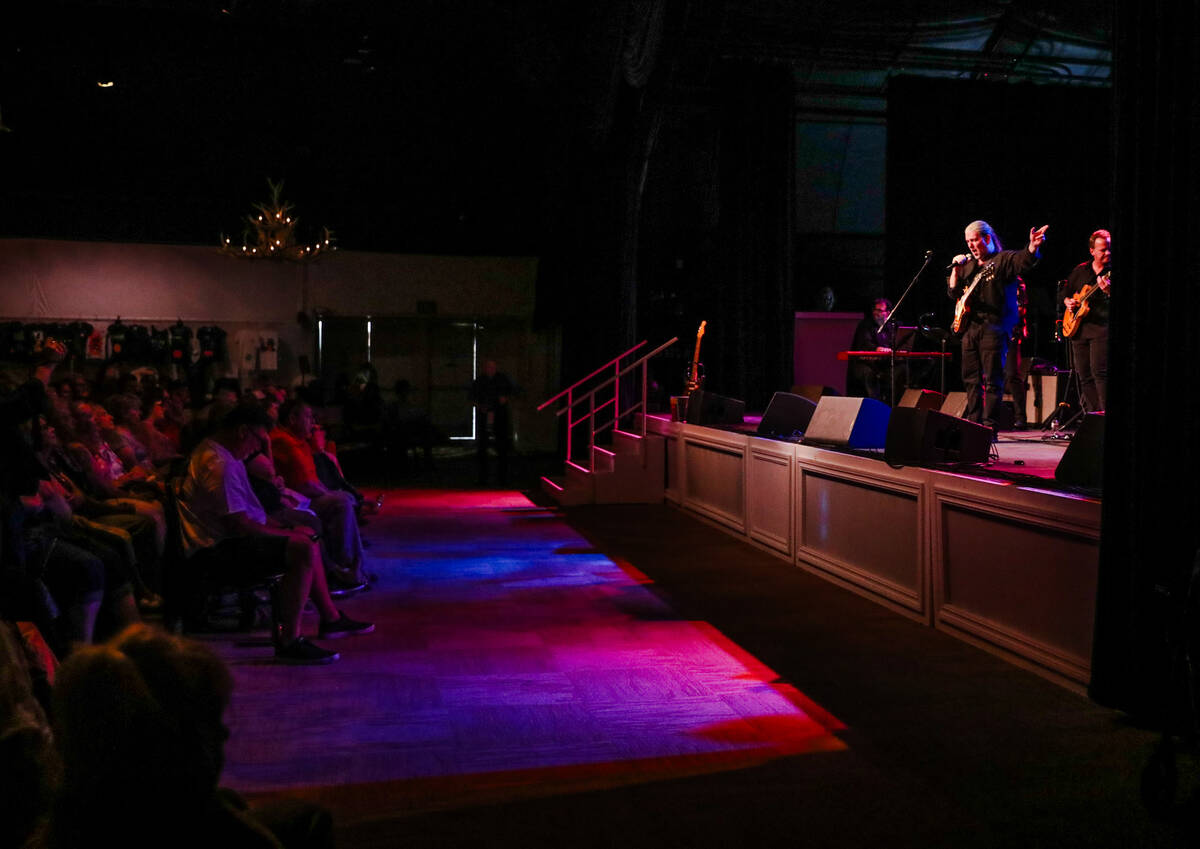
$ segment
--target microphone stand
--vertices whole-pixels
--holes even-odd
[[[933,251],[929,250],[925,252],[924,262],[893,307],[887,319],[877,327],[877,332],[890,322],[892,326],[892,332],[890,350],[890,362],[891,406],[895,407],[897,402],[895,393],[896,355],[895,347],[897,326],[895,316],[913,288],[919,278],[928,266],[933,256]]]

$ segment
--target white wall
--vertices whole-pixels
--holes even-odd
[[[418,315],[418,303],[432,304],[438,317],[492,321],[492,326],[509,328],[504,338],[495,338],[497,350],[522,353],[504,366],[527,392],[526,403],[531,407],[558,389],[557,335],[532,331],[537,263],[535,257],[455,257],[338,251],[308,264],[225,256],[215,247],[85,242],[26,239],[0,239],[0,320],[43,322],[84,320],[101,329],[119,316],[123,322],[162,327],[181,319],[193,327],[212,323],[226,330],[231,341],[237,332],[247,330],[278,336],[281,354],[275,381],[289,385],[299,377],[298,356],[315,352],[312,322],[298,320],[302,313],[311,320],[317,312],[340,316],[404,317]],[[526,410],[522,437],[527,447],[553,447],[554,422]],[[219,372],[232,375],[237,370],[227,362]]]

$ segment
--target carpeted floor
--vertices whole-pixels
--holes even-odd
[[[1157,738],[1082,697],[839,589],[667,506],[590,507],[560,513],[531,503],[519,493],[413,489],[390,492],[383,515],[366,528],[381,587],[345,602],[347,611],[379,622],[378,633],[337,642],[343,661],[328,668],[278,668],[265,661],[267,649],[215,640],[237,677],[224,784],[260,795],[281,791],[318,800],[336,812],[340,846],[770,846],[1184,846],[1192,811],[1181,806],[1173,822],[1150,819],[1138,799],[1139,774]],[[1194,762],[1181,756],[1184,790],[1196,784]]]

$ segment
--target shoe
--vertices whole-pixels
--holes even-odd
[[[322,648],[303,637],[297,637],[285,646],[277,647],[275,651],[275,661],[281,663],[299,665],[317,665],[333,663],[341,657],[339,653]]]
[[[321,637],[327,639],[334,639],[342,637],[366,634],[374,631],[376,626],[372,623],[362,622],[351,619],[339,610],[339,618],[330,622],[322,622],[319,631]]]
[[[329,593],[332,597],[347,597],[356,594],[368,588],[366,582],[349,581],[344,581],[331,577],[328,579]]]

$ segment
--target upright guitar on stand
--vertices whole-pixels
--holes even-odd
[[[686,384],[686,390],[688,394],[700,388],[702,381],[700,374],[700,364],[699,360],[701,343],[705,330],[706,322],[702,320],[699,326],[697,334],[694,356],[687,375]]]

